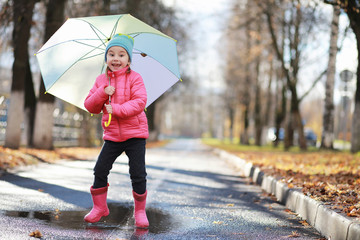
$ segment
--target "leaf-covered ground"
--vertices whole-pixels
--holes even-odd
[[[21,148],[17,150],[6,148],[0,146],[0,172],[17,167],[22,166],[34,164],[41,162],[53,163],[61,159],[68,159],[85,160],[92,159],[96,158],[102,148],[82,148],[78,147],[64,148],[56,148],[53,150],[46,150],[27,148]],[[160,146],[167,143],[164,141],[160,141],[158,142],[147,142],[147,148],[155,147]]]
[[[291,188],[300,188],[304,194],[312,198],[323,202],[335,211],[345,214],[350,217],[360,220],[360,157],[359,155],[336,151],[332,151],[286,152],[278,150],[240,147],[234,144],[209,143],[212,145],[223,149],[233,153],[241,158],[251,162],[267,174],[274,176],[287,184]]]

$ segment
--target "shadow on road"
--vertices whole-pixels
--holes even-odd
[[[72,189],[57,185],[43,182],[30,178],[24,177],[10,173],[8,173],[0,178],[2,179],[0,180],[5,181],[23,188],[31,189],[43,192],[63,201],[80,207],[86,208],[92,205],[91,198],[89,192],[85,192]]]

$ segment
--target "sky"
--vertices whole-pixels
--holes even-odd
[[[199,82],[202,88],[209,88],[223,90],[222,67],[224,64],[225,55],[221,55],[222,44],[225,46],[225,41],[223,38],[223,31],[227,25],[227,19],[230,13],[231,4],[229,4],[229,0],[218,0],[214,1],[196,0],[162,0],[166,5],[174,7],[177,11],[177,15],[183,22],[186,27],[190,40],[190,52],[189,56],[186,60],[186,71],[196,78],[201,80]]]

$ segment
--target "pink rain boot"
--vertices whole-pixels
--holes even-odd
[[[135,223],[136,227],[141,228],[145,228],[149,227],[149,223],[147,218],[145,208],[146,204],[147,190],[144,194],[140,195],[133,191],[133,194],[135,206],[134,211]]]
[[[92,197],[93,203],[93,207],[91,211],[84,217],[85,222],[93,223],[97,222],[104,216],[108,216],[109,214],[109,210],[107,204],[107,194],[109,183],[108,186],[100,188],[95,189],[91,186],[90,190]]]

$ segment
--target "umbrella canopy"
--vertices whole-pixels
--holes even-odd
[[[72,104],[82,109],[86,110],[84,106],[84,101],[95,81],[96,77],[105,71],[106,67],[104,57],[107,42],[116,34],[127,34],[134,38],[134,46],[132,56],[131,68],[142,76],[147,91],[148,99],[146,108],[180,79],[176,45],[176,40],[166,35],[134,17],[128,14],[118,15],[100,16],[68,19],[43,46],[36,54],[45,86],[47,92]]]

